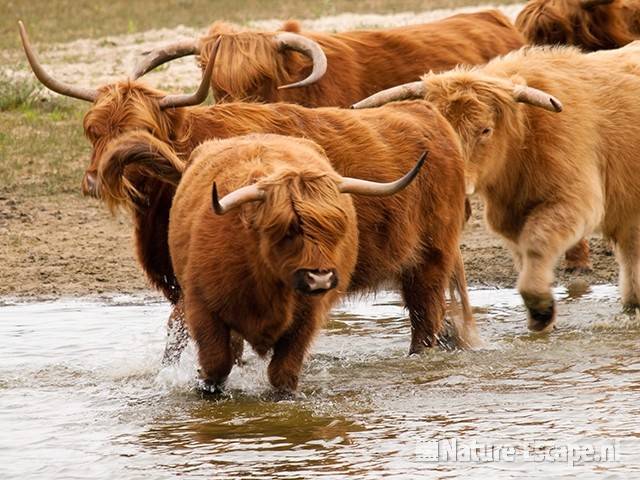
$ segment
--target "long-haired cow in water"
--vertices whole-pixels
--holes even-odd
[[[213,62],[207,67],[198,91],[192,95],[167,95],[135,81],[123,81],[92,89],[62,83],[51,77],[38,62],[22,26],[21,31],[27,56],[38,78],[54,91],[93,103],[84,120],[84,130],[93,147],[91,162],[86,171],[83,186],[84,192],[101,198],[111,206],[126,205],[133,211],[138,257],[151,283],[175,303],[180,301],[182,294],[172,266],[167,243],[169,212],[182,167],[193,150],[205,140],[255,133],[274,133],[311,139],[323,147],[334,168],[340,175],[385,182],[397,179],[424,150],[430,151],[428,174],[422,176],[408,189],[389,199],[354,197],[360,232],[360,257],[349,288],[355,291],[374,290],[383,282],[394,281],[399,283],[409,310],[412,327],[411,351],[416,352],[438,343],[445,332],[445,290],[451,282],[462,299],[464,323],[454,325],[452,335],[460,346],[474,345],[476,329],[469,307],[459,242],[464,219],[463,164],[458,142],[448,122],[426,101],[414,101],[401,106],[393,105],[374,111],[357,111],[334,108],[311,109],[291,104],[271,104],[231,103],[212,106],[187,106],[201,103],[207,96]],[[106,170],[106,163],[121,168],[123,173],[111,176]],[[179,160],[180,164],[168,162],[168,158]],[[103,172],[98,182],[98,169]]]
[[[348,289],[358,256],[358,225],[354,204],[349,194],[380,197],[393,195],[407,187],[418,174],[424,158],[402,178],[390,183],[378,183],[342,176],[335,171],[321,147],[310,141],[286,136],[253,134],[224,140],[208,140],[195,150],[178,186],[170,213],[169,246],[175,273],[183,291],[186,323],[197,346],[201,376],[207,390],[221,388],[235,361],[230,332],[235,332],[243,338],[262,356],[272,351],[268,372],[270,383],[280,392],[296,391],[303,360],[314,336],[325,320],[330,308]],[[175,157],[172,164],[181,162]]]
[[[281,31],[263,31],[243,28],[223,22],[214,22],[205,36],[197,40],[176,43],[158,48],[147,53],[135,68],[132,77],[136,78],[165,62],[184,55],[197,55],[203,71],[209,61],[214,44],[221,41],[210,85],[217,101],[231,101],[290,102],[310,107],[327,106],[345,107],[382,89],[417,79],[426,71],[443,71],[460,64],[482,64],[494,57],[521,47],[524,43],[523,37],[505,15],[496,10],[457,15],[431,23],[378,30],[361,30],[338,33],[301,31],[298,22],[288,21]]]

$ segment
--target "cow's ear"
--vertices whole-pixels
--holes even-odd
[[[523,76],[516,74],[513,75],[509,77],[509,79],[514,86],[516,85],[527,86],[527,84],[526,80]]]
[[[280,29],[280,31],[290,32],[295,33],[300,33],[301,31],[301,26],[299,20],[290,19],[286,21],[285,21]]]

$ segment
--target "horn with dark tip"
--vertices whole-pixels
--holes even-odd
[[[31,67],[34,73],[40,82],[49,89],[60,94],[82,100],[88,101],[93,103],[98,97],[98,90],[67,84],[55,79],[45,71],[38,59],[30,44],[26,30],[22,21],[18,21],[19,29],[24,50]]]
[[[399,192],[409,185],[416,177],[424,164],[428,155],[428,151],[424,151],[414,167],[406,174],[401,178],[395,181],[387,183],[382,183],[353,178],[344,177],[338,186],[340,192],[354,194],[369,196],[388,196],[393,195]]]
[[[163,64],[175,59],[190,55],[198,55],[200,51],[196,40],[189,40],[170,44],[142,53],[143,58],[135,65],[130,75],[131,79],[135,80]]]
[[[316,82],[326,73],[327,67],[327,59],[324,52],[318,43],[302,35],[290,32],[282,32],[275,35],[275,41],[280,49],[291,49],[299,52],[305,55],[311,59],[313,64],[312,72],[304,79],[300,81],[277,87],[280,89],[284,89],[307,86]]]
[[[590,9],[599,6],[612,4],[614,0],[583,0],[579,3],[583,9]]]
[[[215,61],[216,55],[222,38],[218,38],[212,50],[212,52],[202,77],[201,83],[197,91],[191,94],[178,94],[168,95],[161,99],[160,104],[161,109],[184,107],[198,105],[205,101],[208,95],[210,81]]]
[[[414,98],[422,98],[425,92],[425,88],[422,81],[415,81],[380,91],[352,105],[353,109],[371,108],[380,106],[390,102]]]
[[[255,185],[251,185],[243,187],[231,192],[220,199],[218,197],[217,185],[214,181],[212,188],[212,205],[214,212],[218,215],[223,215],[231,210],[249,202],[264,201],[266,196],[264,191]]]
[[[513,97],[517,102],[524,103],[543,108],[549,111],[557,113],[561,112],[563,109],[562,103],[555,97],[541,90],[531,87],[520,85],[516,85],[513,89]]]

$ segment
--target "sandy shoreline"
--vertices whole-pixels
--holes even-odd
[[[107,298],[125,294],[147,295],[150,299],[161,298],[157,292],[151,290],[136,260],[132,226],[125,214],[113,218],[99,202],[74,195],[20,199],[0,198],[0,234],[4,261],[0,263],[0,296],[7,301],[26,301],[58,298],[62,296]],[[482,208],[478,201],[473,201],[473,215],[465,230],[462,245],[469,286],[484,287],[514,287],[516,275],[510,255],[497,236],[487,231],[481,217]],[[617,283],[617,265],[602,240],[594,237],[591,241],[594,272],[578,276],[564,272],[562,261],[557,269],[558,285],[567,285],[576,278],[582,278],[590,284]]]

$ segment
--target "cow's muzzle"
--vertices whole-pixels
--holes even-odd
[[[300,269],[295,272],[293,280],[293,285],[296,290],[305,295],[320,295],[336,287],[338,283],[338,277],[337,273],[334,269],[326,270],[322,270]]]

